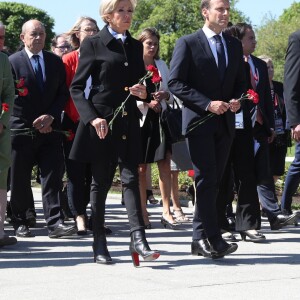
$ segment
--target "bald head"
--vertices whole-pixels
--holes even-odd
[[[44,48],[45,44],[46,35],[44,26],[40,21],[36,20],[30,20],[23,24],[21,33],[20,38],[24,44],[24,45],[31,53],[36,54],[37,54]]]

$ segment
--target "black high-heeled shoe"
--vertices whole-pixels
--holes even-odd
[[[94,256],[94,262],[101,264],[108,264],[112,263],[112,260],[107,248],[107,243],[105,235],[98,235],[94,236],[93,248]]]
[[[165,227],[163,228],[168,228],[174,230],[178,229],[180,224],[175,221],[172,223],[167,220],[162,216],[161,219],[161,224]]]
[[[266,237],[262,234],[258,232],[254,233],[252,233],[246,230],[247,231],[241,231],[240,234],[243,241],[246,241],[246,237],[248,237],[251,242],[262,242],[266,240]]]
[[[152,261],[157,259],[160,255],[160,253],[156,250],[151,250],[146,239],[144,230],[138,230],[131,233],[131,240],[129,249],[131,254],[133,263],[136,268],[140,265],[139,258],[139,254],[146,261]]]

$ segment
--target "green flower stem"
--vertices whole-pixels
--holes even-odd
[[[109,123],[108,125],[110,129],[111,130],[112,130],[112,126],[114,121],[120,112],[120,111],[124,111],[125,104],[126,104],[131,95],[130,92],[129,94],[126,98],[121,104],[119,107],[117,107],[114,113],[114,115],[112,119]],[[145,76],[144,76],[139,80],[138,84],[142,84],[144,81],[145,80],[152,77],[153,73],[149,71],[148,71]]]
[[[216,115],[217,114],[211,113],[209,113],[209,114],[200,120],[199,120],[195,122],[190,125],[189,124],[189,128],[187,132],[185,133],[187,134],[189,133],[197,127],[205,122],[209,119]]]
[[[34,137],[36,134],[37,130],[34,128],[25,128],[21,129],[10,129],[11,133],[11,136],[18,136],[22,135],[25,136],[29,136]],[[52,132],[60,133],[65,135],[67,137],[71,134],[68,131],[60,130],[53,129]]]

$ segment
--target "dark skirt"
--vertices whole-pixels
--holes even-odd
[[[159,114],[154,112],[153,110],[149,108],[143,125],[141,128],[141,132],[142,152],[142,159],[141,163],[152,163],[156,161],[157,161],[156,152],[157,148],[159,147],[161,143],[160,139],[159,118]]]

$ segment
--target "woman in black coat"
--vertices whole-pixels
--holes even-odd
[[[131,24],[132,16],[136,4],[136,0],[105,0],[101,3],[100,12],[101,16],[106,25],[98,34],[84,40],[81,46],[79,64],[70,91],[80,115],[80,122],[70,155],[70,159],[91,163],[93,179],[91,186],[91,203],[92,209],[94,241],[93,246],[95,262],[100,263],[111,263],[111,258],[107,249],[104,224],[105,202],[116,166],[119,165],[124,195],[124,200],[128,214],[131,237],[130,250],[135,266],[139,265],[139,254],[146,260],[154,260],[159,257],[159,253],[150,249],[145,237],[144,224],[141,211],[138,178],[138,164],[140,160],[140,141],[139,112],[135,100],[150,102],[151,95],[147,93],[145,85],[137,84],[145,74],[142,43],[132,38],[128,30]],[[113,117],[116,110],[127,97],[129,92],[131,95],[124,108],[115,118],[111,130],[108,126]],[[87,100],[84,96],[84,90],[88,76],[92,77],[91,91]]]

